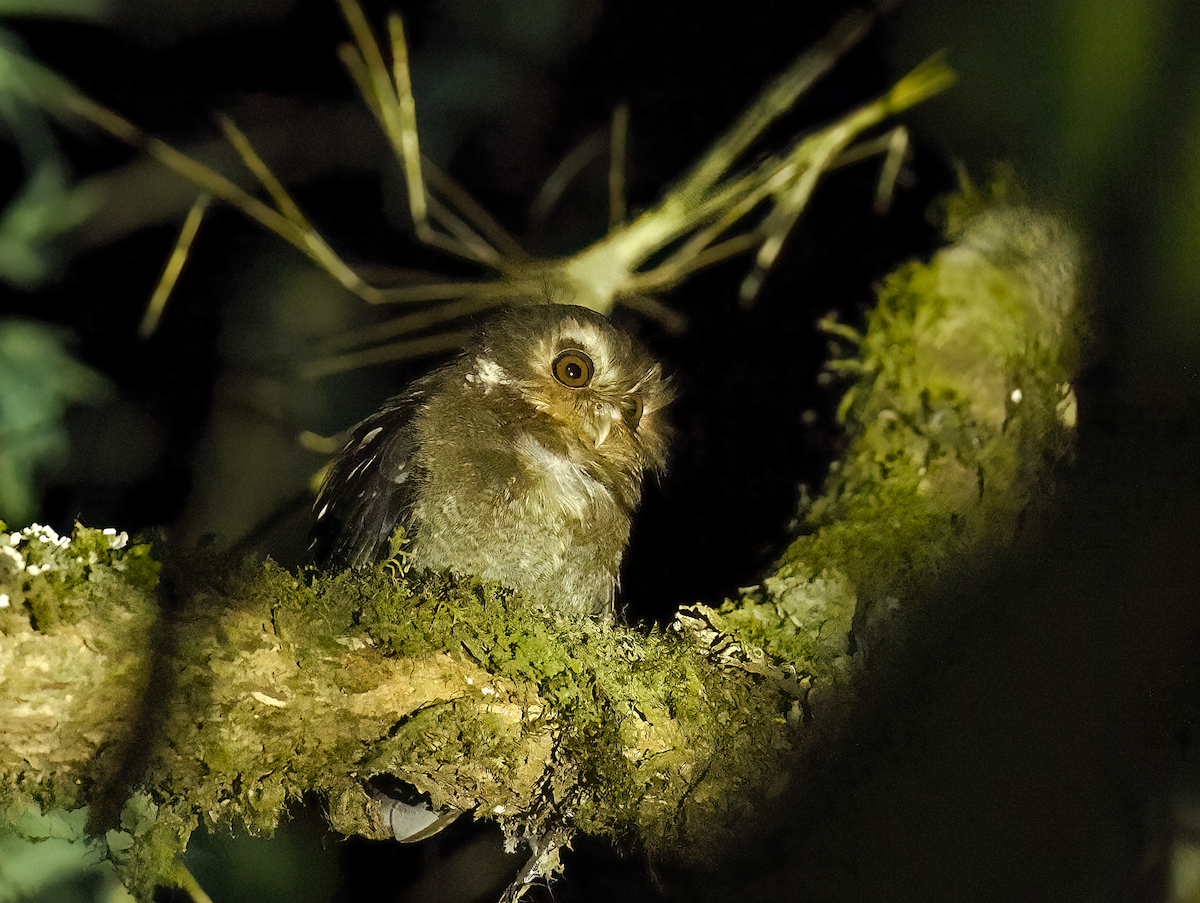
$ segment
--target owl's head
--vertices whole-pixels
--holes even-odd
[[[487,324],[476,365],[479,379],[486,381],[489,375],[520,395],[529,408],[532,417],[545,425],[538,438],[555,446],[552,450],[618,469],[638,479],[645,470],[659,470],[664,466],[669,433],[663,410],[675,395],[659,364],[645,350],[598,313],[582,307],[557,304],[540,304],[511,309]]]

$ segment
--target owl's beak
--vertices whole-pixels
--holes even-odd
[[[595,448],[599,449],[610,435],[614,420],[620,418],[620,413],[610,406],[605,405],[598,408],[596,417],[594,421],[595,442]]]

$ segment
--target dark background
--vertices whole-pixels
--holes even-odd
[[[736,303],[744,258],[702,274],[664,299],[690,321],[680,336],[622,312],[617,319],[662,356],[681,387],[673,468],[648,494],[623,576],[628,620],[665,619],[679,603],[717,602],[757,579],[786,544],[805,484],[815,493],[841,441],[831,413],[843,387],[818,380],[828,348],[813,322],[828,311],[859,324],[876,282],[903,261],[937,247],[932,202],[953,186],[956,161],[985,183],[995,160],[1011,161],[1034,204],[1062,213],[1083,236],[1095,328],[1089,369],[1080,382],[1080,453],[1062,476],[1055,520],[1029,525],[1012,557],[955,579],[962,617],[875,682],[872,721],[835,746],[724,860],[691,875],[585,840],[553,892],[556,900],[700,896],[742,899],[1163,899],[1186,869],[1196,721],[1196,359],[1200,320],[1200,15],[1186,0],[1123,4],[1084,0],[966,5],[946,1],[903,4],[766,138],[762,151],[875,95],[922,58],[945,47],[962,78],[957,88],[908,117],[915,149],[891,211],[870,212],[878,166],[864,163],[826,178],[753,308]],[[39,129],[26,121],[1,150],[5,196],[14,198],[41,159],[96,190],[99,202],[79,227],[42,249],[47,276],[0,288],[0,312],[63,326],[66,344],[111,387],[68,410],[62,453],[37,471],[42,500],[34,518],[66,532],[76,518],[188,546],[204,539],[295,564],[303,553],[310,479],[323,460],[295,441],[303,429],[331,435],[366,414],[431,361],[381,366],[311,382],[295,375],[330,337],[377,318],[291,249],[227,208],[211,212],[157,334],[143,342],[136,327],[194,193],[96,130]],[[604,130],[617,102],[631,105],[630,208],[647,207],[702,151],[768,79],[828,28],[845,6],[761,0],[721,5],[638,2],[432,0],[404,5],[423,148],[536,252],[563,255],[604,234],[606,159],[596,158],[545,222],[530,221],[532,201],[560,159]],[[235,172],[212,115],[230,112],[338,251],[368,271],[410,267],[467,272],[408,237],[398,168],[334,56],[346,30],[333,0],[267,0],[255,5],[126,3],[92,16],[9,18],[12,39],[98,100],[169,142]],[[196,841],[192,865],[216,900],[468,899],[470,882],[504,881],[467,830],[425,847],[335,842],[311,812],[301,812],[276,841]],[[369,6],[378,27],[389,5]]]

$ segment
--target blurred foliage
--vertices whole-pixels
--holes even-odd
[[[133,898],[120,883],[111,864],[106,862],[86,843],[81,820],[76,833],[69,836],[54,836],[35,842],[16,836],[5,830],[0,830],[0,903],[132,903]]]
[[[63,419],[68,408],[74,404],[99,401],[109,392],[109,384],[101,375],[76,360],[67,349],[69,338],[64,330],[29,321],[0,320],[0,518],[16,527],[27,524],[37,516],[39,508],[39,479],[47,471],[65,460],[69,451],[67,431]]]
[[[69,166],[45,114],[27,95],[27,88],[20,73],[20,62],[26,50],[18,36],[0,27],[0,122],[19,155],[25,182],[0,214],[0,279],[24,288],[34,287],[44,282],[62,262],[54,247],[54,241],[84,221],[94,210],[94,205],[85,194],[71,192],[69,186]],[[79,3],[71,12],[82,15],[94,11],[93,4]],[[28,8],[9,12],[35,11]]]
[[[1123,375],[1124,387],[1155,407],[1200,397],[1200,372],[1192,364],[1200,354],[1200,57],[1195,50],[1200,30],[1200,6],[1190,0],[1057,0],[1031,5],[1020,0],[1000,0],[984,5],[937,0],[902,5],[891,26],[900,61],[933,46],[948,46],[961,77],[960,86],[945,102],[913,113],[921,134],[980,173],[996,160],[1010,160],[1036,196],[1058,203],[1088,239],[1098,298],[1110,328],[1112,363]]]

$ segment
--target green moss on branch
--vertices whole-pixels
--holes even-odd
[[[847,454],[832,467],[825,489],[808,512],[800,534],[760,586],[721,607],[713,623],[776,658],[806,667],[814,658],[837,674],[851,671],[852,635],[861,649],[875,632],[887,631],[895,613],[920,611],[923,593],[951,567],[965,567],[985,554],[1007,546],[1027,515],[1053,488],[1055,464],[1071,453],[1076,413],[1072,383],[1079,359],[1077,293],[1079,252],[1075,239],[1059,220],[996,197],[984,198],[969,189],[950,203],[949,236],[955,241],[926,263],[911,262],[890,276],[878,290],[878,302],[862,335],[838,324],[827,324],[833,333],[854,343],[852,356],[830,366],[854,379],[841,407],[849,439]]]
[[[1075,243],[1060,223],[1017,206],[973,200],[954,208],[953,243],[927,263],[911,263],[886,280],[864,333],[832,327],[853,342],[852,356],[833,365],[854,378],[843,408],[850,442],[798,537],[761,586],[717,609],[690,607],[664,632],[558,619],[497,586],[432,574],[398,574],[386,565],[365,578],[209,561],[185,566],[174,578],[186,601],[164,616],[153,593],[158,570],[144,547],[126,548],[116,535],[80,529],[68,544],[48,534],[5,539],[1,609],[0,800],[13,824],[43,825],[55,812],[89,810],[93,842],[143,897],[157,881],[175,879],[177,857],[197,825],[269,834],[295,801],[320,799],[335,830],[379,838],[387,832],[365,783],[381,774],[408,781],[429,794],[435,808],[455,808],[499,821],[512,839],[540,844],[581,832],[637,841],[653,852],[707,848],[735,826],[745,802],[780,780],[782,760],[803,738],[810,719],[853,718],[851,697],[837,694],[863,664],[862,648],[886,639],[898,613],[921,611],[924,590],[949,568],[1005,545],[1052,481],[1054,463],[1069,451],[1074,420]]]

